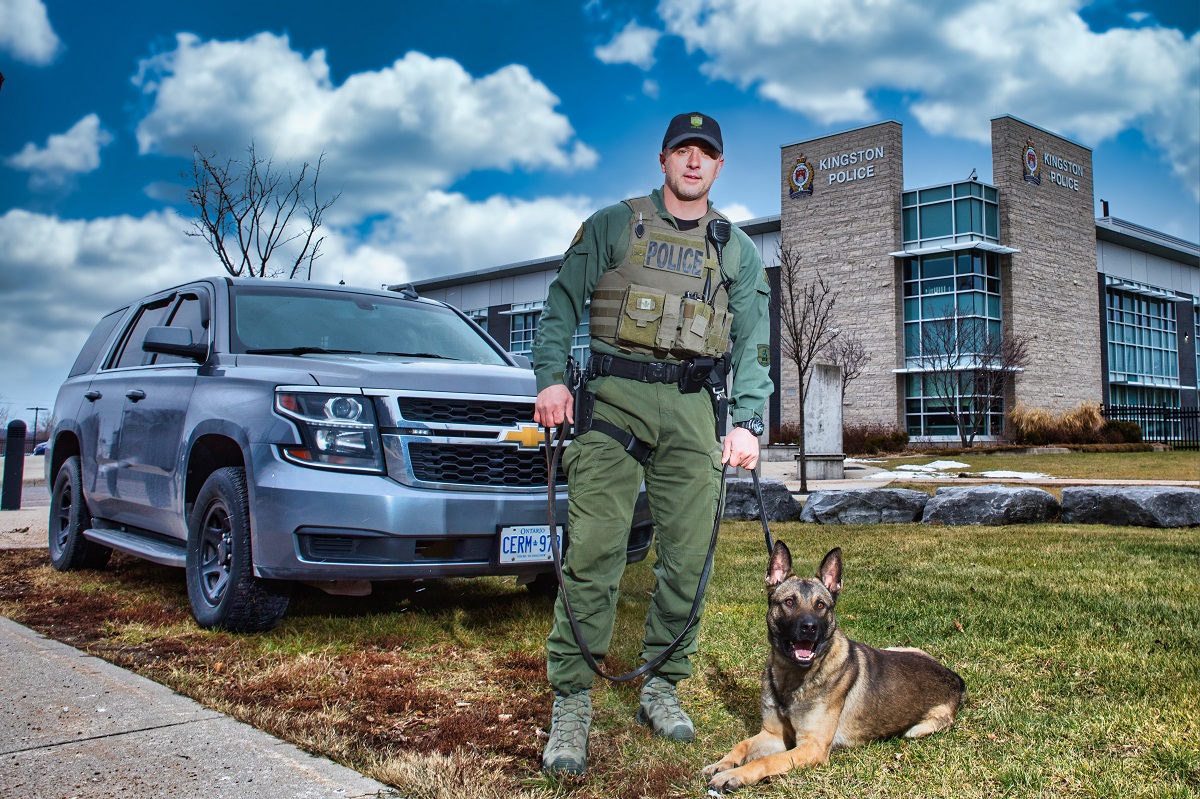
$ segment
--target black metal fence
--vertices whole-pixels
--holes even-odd
[[[1102,412],[1107,420],[1136,422],[1142,429],[1143,441],[1164,443],[1178,449],[1193,449],[1200,450],[1200,408],[1194,407],[1181,408],[1160,405],[1142,406],[1119,405],[1105,407]]]

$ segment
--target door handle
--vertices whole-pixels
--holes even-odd
[[[126,392],[126,397],[136,403],[146,397],[146,393],[142,390],[137,389]]]
[[[96,390],[89,390],[82,396],[90,402],[94,402],[102,397],[101,392]]]

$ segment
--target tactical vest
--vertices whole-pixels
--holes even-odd
[[[703,356],[721,356],[727,349],[732,318],[715,251],[706,240],[707,225],[712,219],[725,218],[711,208],[694,230],[680,231],[662,218],[649,196],[624,201],[631,209],[629,245],[621,262],[600,277],[591,296],[590,335],[625,353],[634,353],[661,359],[684,359]],[[726,272],[736,278],[737,245],[726,256]],[[707,281],[708,296],[703,295]]]

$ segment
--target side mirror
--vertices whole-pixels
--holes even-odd
[[[191,331],[189,328],[160,326],[149,328],[141,348],[146,352],[171,355],[195,360],[199,363],[206,361],[208,356],[208,348],[206,344],[193,343]]]
[[[509,352],[511,353],[507,353],[517,367],[527,369],[531,369],[533,368],[531,359],[527,356],[522,354],[516,354]]]

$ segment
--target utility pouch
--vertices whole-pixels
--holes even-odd
[[[582,387],[575,393],[573,437],[577,437],[582,435],[592,428],[592,424],[596,398],[595,394]]]
[[[639,346],[651,350],[656,347],[663,319],[667,296],[665,292],[631,284],[627,289],[622,302],[616,337],[619,343]]]
[[[718,438],[723,438],[727,432],[728,408],[727,378],[731,364],[730,357],[728,353],[715,360],[714,366],[710,371],[705,382],[705,387],[709,390],[716,420]]]
[[[724,353],[728,347],[731,326],[733,315],[723,308],[717,308],[713,313],[711,322],[708,327],[706,339],[703,345],[703,350],[707,353]]]
[[[679,382],[680,393],[697,393],[706,386],[716,363],[714,358],[694,358],[683,362]]]
[[[710,336],[713,309],[701,298],[683,297],[679,306],[678,333],[672,350],[673,354],[686,355],[705,355],[706,342]]]

